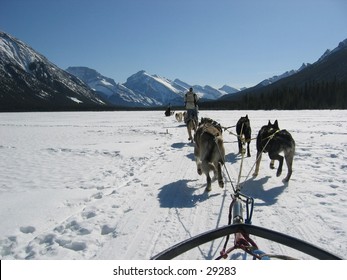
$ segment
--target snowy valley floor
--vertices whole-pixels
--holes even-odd
[[[227,224],[232,188],[224,171],[226,186],[223,190],[214,182],[210,193],[204,192],[206,179],[197,174],[193,151],[193,144],[189,143],[186,128],[173,117],[165,117],[163,112],[129,112],[1,113],[0,119],[0,259],[64,259],[140,260],[149,259],[163,250],[190,237]],[[243,169],[245,180],[243,192],[255,199],[253,224],[288,234],[318,246],[346,259],[347,255],[347,110],[320,111],[201,111],[199,116],[213,118],[224,126],[234,126],[240,117],[249,114],[252,130],[252,137],[256,137],[261,126],[277,119],[281,128],[289,130],[296,142],[293,177],[288,184],[281,183],[288,169],[284,163],[282,176],[277,178],[274,170],[269,169],[269,158],[264,154],[258,177],[252,179],[252,169],[256,156],[255,139],[251,143],[251,157],[245,159]],[[226,131],[224,135],[226,154],[226,167],[234,184],[238,176],[241,158],[237,153],[236,137]],[[218,256],[224,242],[224,238],[203,245],[178,257],[180,259],[212,259]],[[289,248],[254,237],[261,250],[269,253],[284,254],[304,259],[312,258]],[[229,256],[234,259],[242,259],[246,256],[240,250]]]

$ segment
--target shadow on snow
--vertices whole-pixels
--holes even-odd
[[[246,181],[241,185],[242,189],[241,192],[246,195],[254,198],[255,200],[255,205],[258,206],[268,206],[272,205],[276,203],[278,199],[278,196],[284,191],[288,184],[284,184],[280,186],[274,187],[268,188],[270,189],[265,189],[264,186],[270,178],[273,178],[271,176],[267,176],[256,181],[254,178],[252,178]],[[263,201],[263,203],[259,202],[256,201],[259,200]]]
[[[205,186],[191,187],[187,184],[198,181],[199,180],[178,180],[178,181],[170,183],[162,187],[158,195],[159,202],[161,208],[190,208],[195,207],[197,203],[207,200],[211,196],[206,192],[199,194],[194,194],[195,191],[201,188],[205,188]],[[215,194],[214,196],[220,194]]]
[[[177,142],[179,143],[174,143],[170,146],[173,148],[178,149],[182,149],[182,148],[187,146],[194,147],[194,143],[188,142],[187,143],[183,142]]]

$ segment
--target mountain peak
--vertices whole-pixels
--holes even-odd
[[[9,35],[4,32],[0,32],[0,78],[2,93],[0,96],[0,110],[61,110],[75,108],[98,108],[106,104],[99,99],[89,87],[78,79],[53,64],[49,60],[21,41]]]
[[[4,32],[0,32],[0,55],[3,59],[9,63],[11,62],[15,62],[17,66],[18,66],[27,72],[30,72],[30,65],[38,61],[44,61],[46,64],[47,59],[42,55],[35,51],[30,47],[21,41],[8,34]]]
[[[329,49],[328,48],[318,60],[319,61],[321,61],[331,54],[331,50]]]
[[[225,92],[228,94],[232,94],[240,91],[240,90],[233,87],[226,85],[224,85],[220,88],[218,89]]]
[[[299,69],[297,70],[300,71],[311,65],[310,63],[303,63]]]
[[[341,41],[338,46],[338,48],[341,48],[339,49],[347,47],[347,39],[346,39],[342,41]]]
[[[102,76],[100,73],[93,69],[87,67],[81,66],[71,66],[67,68],[66,71],[78,77],[84,81],[85,80],[89,80],[89,79]]]
[[[334,50],[327,49],[324,53],[318,60],[318,62],[322,61],[323,60],[327,57],[336,52],[341,50],[345,48],[347,48],[347,39],[346,39],[342,41],[341,41],[336,48],[332,49]]]
[[[137,76],[145,75],[148,73],[144,70],[141,70],[139,71],[132,76],[136,75]]]

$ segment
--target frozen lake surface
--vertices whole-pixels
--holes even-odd
[[[219,188],[217,182],[213,182],[211,192],[205,193],[206,178],[197,174],[192,145],[188,140],[186,128],[173,117],[165,117],[163,112],[129,112],[118,112],[2,113],[0,119],[0,259],[140,259],[149,259],[170,246],[201,233],[227,224],[232,188],[225,173],[225,189]],[[262,126],[277,119],[281,129],[287,129],[296,141],[296,153],[294,161],[292,178],[288,184],[282,183],[288,169],[284,163],[282,176],[277,178],[275,170],[268,169],[270,161],[267,155],[263,156],[258,177],[246,176],[243,192],[255,199],[253,224],[291,235],[327,250],[343,258],[347,259],[347,151],[347,110],[317,111],[201,111],[199,116],[213,118],[225,127],[235,125],[240,116],[249,115],[254,138]],[[237,154],[236,136],[225,131],[224,136],[226,155],[226,167],[235,185],[239,172],[241,156]],[[203,245],[178,257],[180,259],[212,259],[218,257],[225,240],[221,239]],[[261,250],[269,253],[284,254],[305,259],[312,258],[284,246],[254,237]],[[251,157],[244,160],[242,175],[252,174],[256,154],[255,139],[251,143]],[[237,251],[229,257],[240,259],[245,257],[243,251]]]

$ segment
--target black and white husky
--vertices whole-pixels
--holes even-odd
[[[282,174],[283,159],[285,159],[287,166],[288,170],[287,175],[283,181],[288,182],[292,174],[292,168],[293,160],[295,152],[295,142],[290,133],[286,130],[280,130],[278,124],[277,119],[273,124],[269,121],[267,125],[263,126],[260,130],[258,134],[256,142],[257,150],[257,154],[255,171],[253,176],[257,176],[259,172],[259,168],[261,160],[262,153],[268,153],[270,160],[271,158],[270,168],[274,170],[274,161],[278,159],[279,163],[276,174],[278,178]],[[284,157],[279,154],[282,152],[284,153]]]
[[[208,118],[202,118],[197,130],[194,136],[194,153],[196,161],[197,167],[197,171],[199,175],[206,174],[207,184],[206,191],[211,191],[211,182],[212,180],[209,173],[213,170],[214,175],[217,179],[220,187],[223,189],[224,185],[221,168],[225,161],[225,152],[222,133],[222,129],[220,125],[216,122]]]

